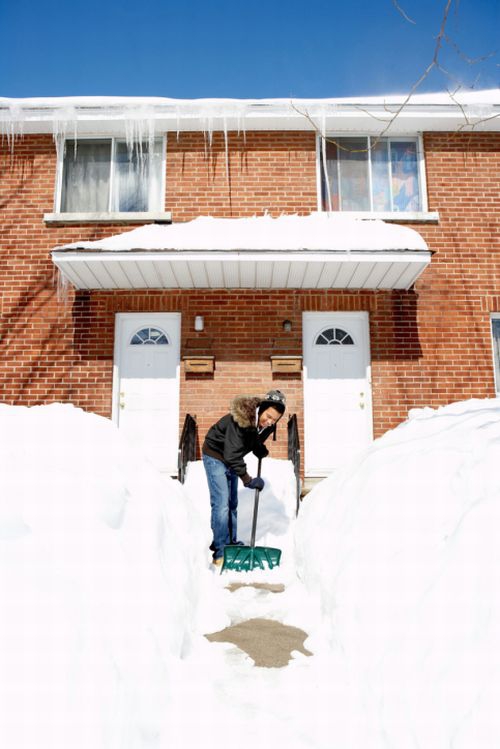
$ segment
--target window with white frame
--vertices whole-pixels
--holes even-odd
[[[380,212],[414,212],[423,210],[422,177],[419,141],[418,137],[386,137],[358,136],[340,137],[330,136],[320,141],[321,200],[323,210],[333,211]]]
[[[163,185],[163,138],[156,139],[152,142],[136,142],[130,145],[124,140],[116,138],[65,140],[60,175],[60,187],[58,197],[58,210],[63,213],[132,212],[148,212],[162,209]]]
[[[497,396],[500,396],[500,313],[498,314],[492,315],[491,322],[492,335],[493,355],[495,375],[495,383]]]

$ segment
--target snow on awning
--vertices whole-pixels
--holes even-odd
[[[270,288],[409,289],[429,263],[431,254],[423,238],[412,228],[369,219],[356,219],[336,214],[316,213],[306,216],[257,217],[232,219],[200,217],[188,222],[169,225],[148,225],[98,241],[82,241],[56,248],[52,252],[52,259],[64,277],[78,289],[213,288]]]

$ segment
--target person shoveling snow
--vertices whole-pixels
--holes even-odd
[[[262,398],[254,396],[239,396],[232,401],[229,412],[209,429],[202,447],[202,456],[210,493],[213,563],[216,567],[223,564],[225,547],[237,545],[238,477],[242,480],[245,487],[256,490],[256,498],[264,486],[264,481],[260,475],[254,478],[249,475],[244,458],[250,451],[261,460],[269,453],[263,442],[273,433],[276,424],[285,413],[286,401],[284,394],[278,390],[271,390]]]

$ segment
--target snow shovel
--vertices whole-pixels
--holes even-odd
[[[267,565],[269,569],[272,569],[280,564],[281,550],[269,547],[255,546],[255,541],[260,489],[255,490],[254,508],[251,541],[250,546],[234,545],[225,546],[224,551],[224,559],[221,572],[226,569],[237,571],[250,571],[257,567],[265,570]],[[262,459],[259,457],[257,474],[260,478]]]

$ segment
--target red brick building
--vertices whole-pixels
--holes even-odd
[[[493,397],[500,391],[500,257],[498,235],[500,199],[500,90],[450,97],[446,95],[418,95],[394,118],[399,99],[283,101],[179,101],[164,99],[70,99],[0,100],[1,148],[0,152],[1,346],[1,401],[27,405],[64,401],[114,419],[169,471],[174,469],[177,442],[186,412],[196,416],[201,436],[237,393],[262,393],[274,386],[286,392],[290,414],[297,413],[306,475],[324,475],[349,457],[351,451],[401,422],[410,408],[442,405],[462,399]],[[280,247],[255,246],[254,223],[241,223],[239,244],[218,250],[212,237],[232,233],[237,218],[308,216],[323,212],[351,223],[331,222],[331,242],[320,251],[307,243],[302,252],[288,236]],[[130,246],[127,231],[155,223],[164,235],[203,216],[226,220],[203,246]],[[281,429],[272,455],[286,457],[286,429]],[[368,229],[374,240],[357,246],[357,232]],[[109,248],[87,243],[115,236]],[[421,242],[415,255],[406,238]],[[379,243],[395,241],[389,253]]]

